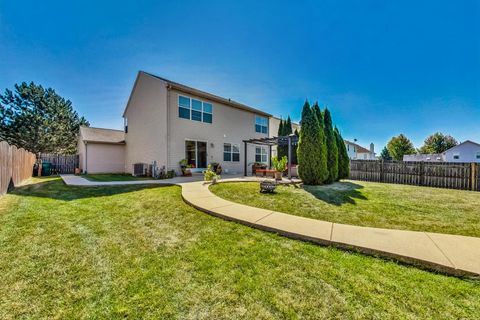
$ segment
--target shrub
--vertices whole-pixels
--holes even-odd
[[[286,156],[284,156],[280,159],[278,159],[276,155],[271,158],[272,162],[272,167],[278,172],[283,172],[286,170],[287,166],[288,160]]]

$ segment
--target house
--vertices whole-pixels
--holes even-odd
[[[123,114],[125,130],[124,172],[133,173],[134,164],[140,163],[149,164],[155,163],[158,167],[180,172],[179,161],[185,158],[194,172],[201,172],[213,161],[221,165],[225,173],[243,173],[245,165],[250,172],[252,163],[257,162],[268,163],[274,151],[270,146],[243,144],[244,140],[272,137],[277,134],[279,119],[263,111],[226,98],[221,97],[154,75],[140,71],[137,77]]]
[[[104,172],[113,173],[120,173],[125,171],[125,133],[121,130],[106,129],[80,126],[77,149],[79,156],[79,167],[82,172],[95,173],[100,173]]]
[[[403,161],[414,161],[433,162],[444,162],[443,154],[413,154],[409,155],[404,155],[403,157]]]
[[[480,163],[480,144],[469,140],[467,140],[447,150],[441,154],[426,154],[404,155],[403,161],[422,161],[445,162],[475,162]]]
[[[376,155],[374,151],[374,145],[372,142],[370,145],[370,149],[367,149],[353,142],[346,140],[344,140],[347,149],[347,153],[350,159],[355,160],[376,160]]]

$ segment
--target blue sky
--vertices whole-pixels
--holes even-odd
[[[375,143],[378,151],[392,136],[403,132],[419,147],[428,134],[438,131],[451,134],[459,140],[472,139],[480,142],[480,1],[220,1],[48,1],[0,1],[0,91],[22,81],[31,81],[55,88],[59,93],[73,102],[77,111],[88,119],[93,126],[122,128],[121,116],[138,70],[143,70],[283,116],[290,114],[294,120],[298,120],[305,99],[329,106],[335,122],[347,139],[358,139],[361,144]]]

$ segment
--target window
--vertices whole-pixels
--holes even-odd
[[[260,133],[268,134],[268,119],[264,117],[259,116],[255,116],[255,132]]]
[[[195,121],[207,123],[212,123],[213,117],[213,108],[212,104],[208,103],[195,99],[184,96],[179,95],[178,103],[179,105],[179,118],[189,119]]]
[[[476,155],[476,159],[480,159],[480,152],[477,152]]]
[[[453,159],[460,159],[460,158],[459,154],[454,154],[453,157]]]
[[[266,163],[267,161],[267,152],[265,148],[263,147],[256,147],[255,150],[255,162],[259,162]]]
[[[228,161],[239,162],[240,160],[240,152],[239,145],[236,144],[224,143],[224,155],[223,157],[224,161]]]

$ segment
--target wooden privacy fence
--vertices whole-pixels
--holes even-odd
[[[33,168],[36,158],[34,154],[23,149],[11,146],[4,141],[0,141],[0,195],[4,194],[12,188],[19,185],[24,180],[32,176]]]
[[[51,165],[51,174],[70,174],[75,172],[75,168],[77,168],[79,164],[79,159],[78,155],[68,155],[56,154],[40,153],[37,157],[43,161],[41,162],[49,162]]]
[[[480,175],[479,164],[475,163],[424,162],[384,161],[380,160],[350,160],[350,179],[367,181],[424,186],[467,190],[480,191]]]

